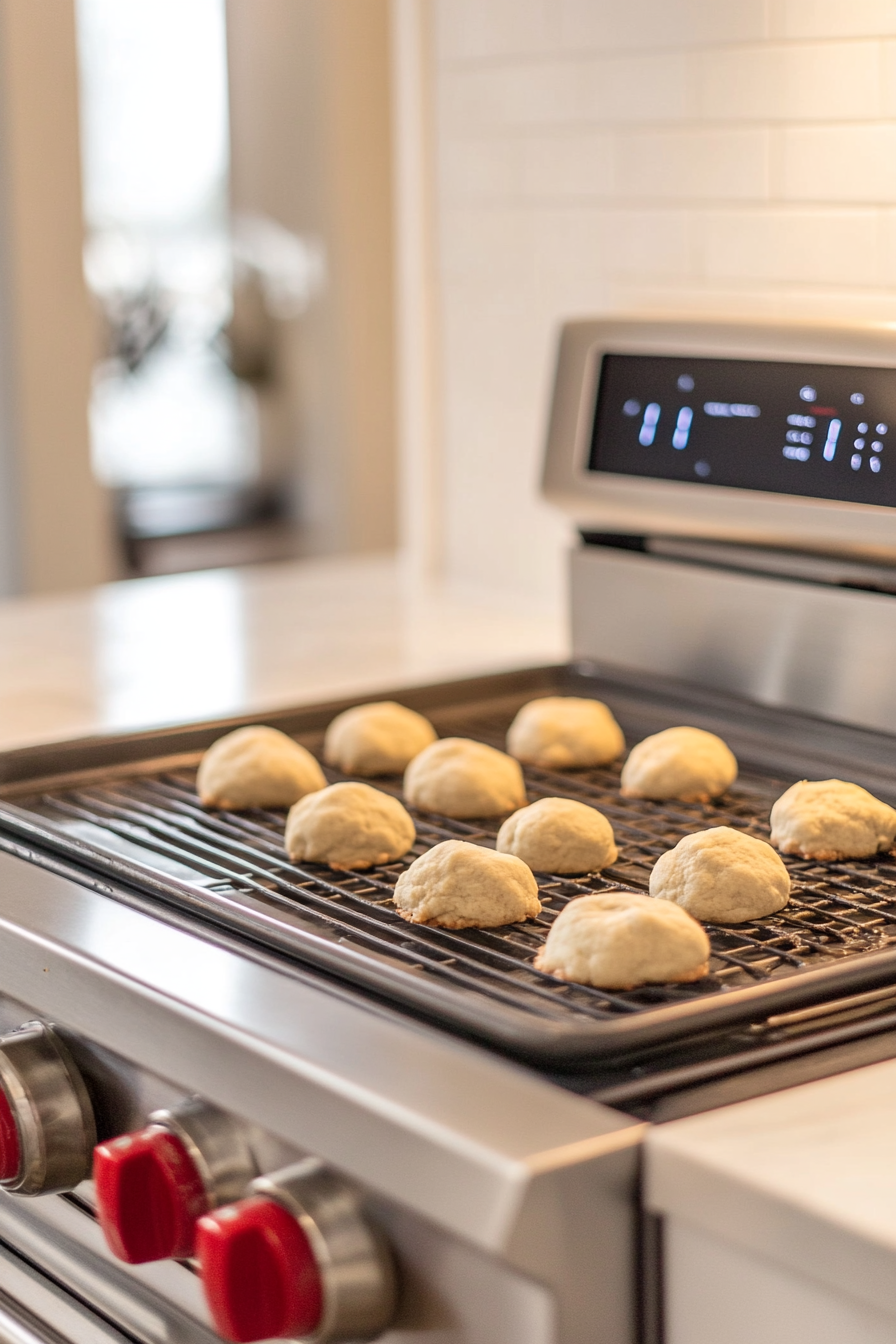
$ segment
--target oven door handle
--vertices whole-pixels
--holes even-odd
[[[0,1344],[68,1344],[67,1338],[51,1325],[38,1318],[17,1301],[0,1292]],[[126,1337],[105,1322],[98,1320],[88,1322],[85,1318],[82,1325],[83,1333],[78,1332],[83,1344],[125,1344]]]

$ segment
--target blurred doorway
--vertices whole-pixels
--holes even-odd
[[[222,0],[77,0],[85,225],[85,270],[101,324],[101,355],[94,371],[90,413],[94,470],[115,495],[118,523],[129,567],[140,573],[157,567],[158,542],[167,537],[204,533],[238,521],[258,476],[254,396],[229,370],[220,338],[231,311],[228,187],[229,147],[225,18]]]
[[[94,372],[91,407],[93,468],[114,495],[127,569],[140,574],[336,551],[390,548],[395,533],[391,291],[391,201],[387,0],[134,0],[76,0],[81,86],[86,274],[101,325],[101,353]]]

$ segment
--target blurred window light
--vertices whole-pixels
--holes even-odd
[[[165,485],[244,484],[253,478],[258,413],[250,390],[237,382],[219,358],[209,351],[167,348],[158,352],[135,377],[123,376],[102,367],[95,374],[91,413],[94,466],[101,480],[113,487],[151,488]]]
[[[311,237],[300,237],[268,217],[243,213],[232,221],[232,251],[234,266],[239,270],[253,272],[258,276],[267,309],[271,316],[287,320],[301,315],[324,285],[326,278],[326,259],[322,240]]]
[[[85,216],[89,227],[176,228],[225,216],[229,152],[226,41],[223,0],[77,0],[78,32],[82,87],[82,126]]]
[[[105,326],[105,355],[95,370],[91,414],[94,468],[106,485],[128,491],[171,486],[251,482],[258,468],[258,425],[254,392],[235,378],[226,364],[220,338],[232,311],[232,257],[228,204],[229,142],[225,0],[76,0],[81,84],[82,173],[86,231],[85,276],[100,306]]]

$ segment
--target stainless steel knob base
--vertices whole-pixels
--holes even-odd
[[[0,1039],[0,1084],[5,1092],[17,1126],[21,1155],[19,1169],[15,1176],[0,1182],[8,1191],[24,1195],[57,1193],[71,1189],[90,1176],[96,1132],[93,1110],[84,1082],[66,1046],[51,1026],[34,1020]]]
[[[366,1220],[357,1193],[316,1158],[308,1158],[284,1170],[257,1178],[250,1186],[250,1192],[275,1200],[296,1217],[307,1237],[320,1269],[324,1292],[323,1315],[313,1338],[316,1342],[372,1339],[384,1331],[394,1315],[397,1291],[394,1261],[384,1237]]]
[[[171,1109],[158,1110],[150,1114],[149,1122],[163,1127],[180,1139],[195,1165],[209,1198],[209,1207],[214,1208],[241,1198],[258,1170],[243,1123],[223,1110],[197,1098]]]

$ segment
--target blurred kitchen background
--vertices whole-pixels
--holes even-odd
[[[409,583],[438,579],[465,593],[484,591],[527,609],[560,607],[566,528],[539,499],[536,488],[556,327],[565,316],[640,311],[896,321],[896,3],[884,0],[476,0],[0,0],[0,595],[51,592],[118,578],[307,556],[400,551]]]

